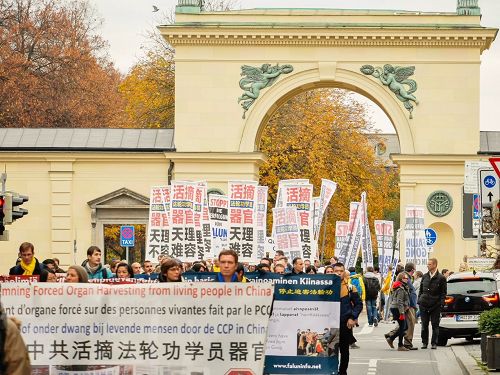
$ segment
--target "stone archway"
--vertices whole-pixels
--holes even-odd
[[[412,154],[415,150],[413,136],[409,120],[397,100],[386,90],[375,81],[355,72],[343,69],[337,69],[335,63],[323,63],[316,69],[306,70],[286,78],[276,84],[263,94],[250,113],[244,127],[239,148],[239,152],[247,152],[258,151],[261,135],[263,128],[275,110],[292,97],[303,91],[325,87],[343,88],[363,95],[375,102],[387,115],[391,119],[400,140],[401,153]]]
[[[161,34],[176,48],[176,117],[175,140],[176,152],[169,156],[175,163],[175,179],[206,179],[212,187],[225,188],[228,180],[258,179],[259,167],[266,157],[257,150],[262,128],[277,106],[298,92],[320,87],[346,88],[366,96],[380,106],[391,120],[398,134],[401,152],[391,157],[400,167],[401,207],[412,204],[424,205],[428,197],[437,190],[446,191],[456,203],[461,202],[465,160],[479,160],[479,82],[481,55],[493,43],[498,30],[481,26],[480,8],[469,9],[469,2],[458,1],[457,12],[442,12],[312,9],[257,9],[221,12],[204,12],[198,0],[181,0],[176,11],[176,23],[160,27]],[[419,104],[414,110],[412,120],[403,104],[388,87],[375,77],[362,75],[360,68],[366,64],[381,68],[386,64],[414,69]],[[263,89],[246,113],[246,119],[242,118],[243,111],[237,100],[243,93],[239,85],[243,65],[260,68],[265,64],[293,66],[293,72],[278,77],[272,86]],[[462,213],[458,203],[453,210],[439,220],[451,230],[455,251],[455,265],[466,255],[476,254],[475,243],[461,239]],[[426,210],[426,222],[433,223],[434,217]]]

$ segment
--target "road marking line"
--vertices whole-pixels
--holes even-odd
[[[368,370],[367,375],[375,375],[377,370],[377,363],[378,359],[369,359],[368,368]]]
[[[373,332],[374,328],[373,326],[371,327],[366,323],[361,330],[361,331],[354,333],[357,335],[362,335],[371,334]]]

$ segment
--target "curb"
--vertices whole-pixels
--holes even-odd
[[[486,372],[481,369],[478,365],[476,361],[466,350],[463,346],[450,346],[458,362],[462,368],[464,374],[469,375],[484,375]]]

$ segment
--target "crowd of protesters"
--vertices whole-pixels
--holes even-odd
[[[397,338],[397,351],[418,350],[413,342],[414,326],[421,319],[421,329],[422,349],[427,349],[429,342],[429,322],[432,326],[431,348],[436,349],[441,311],[447,291],[446,286],[446,279],[452,272],[446,269],[439,272],[437,268],[438,261],[432,257],[428,262],[428,272],[424,274],[416,269],[414,263],[397,264],[396,269],[389,265],[387,275],[382,275],[378,267],[368,266],[365,272],[357,272],[354,267],[347,269],[334,257],[322,262],[318,260],[288,259],[282,251],[277,251],[273,258],[263,257],[257,265],[239,263],[237,253],[232,250],[222,250],[217,259],[210,259],[189,263],[166,256],[159,256],[157,265],[149,261],[128,263],[126,260],[114,259],[108,264],[102,265],[102,251],[96,246],[89,247],[86,258],[81,265],[72,265],[65,271],[59,267],[59,262],[57,258],[46,259],[41,262],[36,258],[34,246],[27,242],[20,245],[17,263],[9,271],[9,275],[38,275],[41,282],[53,282],[62,281],[74,283],[84,283],[97,279],[111,279],[124,280],[138,278],[146,278],[164,282],[181,282],[185,272],[215,272],[217,282],[247,282],[245,273],[254,271],[296,275],[311,274],[337,274],[341,279],[339,341],[333,346],[329,332],[320,333],[304,331],[297,332],[297,353],[303,355],[329,356],[335,353],[340,354],[339,375],[346,374],[349,360],[349,349],[359,349],[353,334],[353,328],[358,325],[358,318],[365,304],[369,327],[377,327],[381,320],[398,322],[394,329],[384,335],[389,346],[393,349]]]

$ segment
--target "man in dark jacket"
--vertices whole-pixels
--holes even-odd
[[[11,268],[8,275],[41,275],[43,268],[39,262],[34,256],[34,245],[28,242],[25,242],[20,245],[19,249],[20,261],[17,265]]]
[[[355,342],[352,330],[363,308],[363,304],[357,291],[354,286],[349,286],[348,280],[345,276],[345,266],[341,263],[336,263],[334,266],[334,273],[341,277],[340,306],[339,344],[338,349],[340,352],[340,363],[338,373],[338,375],[346,375],[349,362],[349,348],[351,344]]]
[[[444,305],[444,301],[447,293],[447,289],[446,278],[437,270],[437,259],[432,258],[428,260],[428,272],[423,275],[419,292],[418,301],[420,310],[422,325],[421,332],[422,344],[422,349],[427,349],[428,345],[429,331],[429,321],[431,322],[432,328],[431,348],[436,350],[437,346],[441,309]]]

